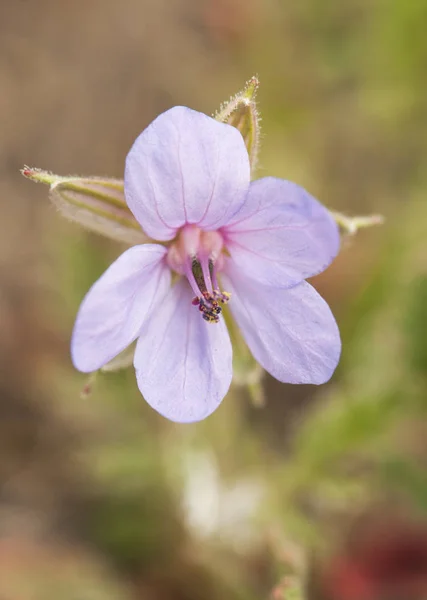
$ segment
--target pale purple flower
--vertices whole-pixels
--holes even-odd
[[[294,183],[270,177],[251,182],[249,160],[243,138],[236,128],[184,107],[175,107],[159,116],[136,140],[127,157],[125,175],[125,194],[128,205],[144,231],[154,242],[132,247],[120,256],[91,288],[80,307],[72,339],[72,358],[77,369],[87,373],[99,369],[137,339],[134,363],[139,389],[148,403],[161,414],[174,421],[189,422],[204,419],[216,409],[228,391],[232,377],[232,350],[229,335],[221,312],[227,303],[253,355],[266,371],[282,382],[321,384],[330,378],[338,362],[341,346],[338,328],[328,305],[305,279],[322,272],[331,262],[339,250],[339,235],[337,225],[326,209],[303,189]]]

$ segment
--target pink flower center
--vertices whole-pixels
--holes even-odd
[[[222,306],[230,300],[230,293],[220,290],[217,278],[217,272],[222,268],[224,260],[223,253],[224,241],[222,235],[216,231],[204,231],[193,225],[187,225],[181,229],[174,242],[169,248],[167,259],[169,267],[176,272],[186,276],[195,295],[192,304],[198,307],[204,320],[211,323],[218,323],[222,310]]]

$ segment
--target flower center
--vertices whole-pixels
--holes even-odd
[[[167,258],[169,266],[178,273],[186,276],[195,295],[191,303],[198,308],[204,320],[211,323],[218,323],[222,310],[222,306],[230,300],[230,293],[220,290],[217,278],[217,273],[223,265],[223,238],[219,232],[205,232],[193,225],[183,227],[174,243],[170,246]]]

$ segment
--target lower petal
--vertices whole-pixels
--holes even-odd
[[[218,407],[230,387],[232,375],[232,349],[227,329],[222,319],[219,323],[208,323],[202,319],[200,313],[191,302],[193,295],[187,281],[182,279],[172,289],[160,307],[153,315],[142,331],[138,341],[134,361],[139,389],[148,403],[157,411],[168,419],[178,422],[190,422],[199,421],[207,417]]]
[[[232,293],[230,308],[253,355],[263,368],[279,381],[296,384],[322,384],[330,379],[339,361],[341,346],[339,331],[334,318],[327,304],[311,285],[304,281],[291,288],[283,289],[258,285],[248,278],[242,276],[230,260],[227,265],[223,279],[225,288]]]
[[[164,262],[166,251],[161,245],[148,244],[133,247],[122,254],[107,270],[88,292],[80,307],[74,328],[71,345],[72,360],[77,369],[84,372],[89,372],[99,369],[120,353],[136,339],[146,319],[156,305],[161,302],[170,285],[170,273]]]

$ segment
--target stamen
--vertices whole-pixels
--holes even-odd
[[[222,311],[220,304],[226,304],[229,300],[232,294],[220,291],[215,274],[214,265],[212,260],[200,262],[193,257],[191,271],[201,293],[191,300],[194,306],[198,306],[199,310],[202,314],[202,318],[208,322],[215,323],[219,322],[219,318]],[[208,274],[208,282],[209,290],[206,284],[206,271]],[[215,289],[212,289],[212,280],[215,280]]]
[[[208,291],[207,283],[211,285],[210,276],[208,282],[206,282],[206,275],[205,277],[206,270],[206,266],[205,261],[200,262],[197,257],[193,257],[191,264],[191,270],[193,274],[199,290],[203,293]]]
[[[186,276],[195,296],[191,303],[198,308],[204,321],[218,324],[222,310],[222,306],[230,300],[230,294],[220,290],[215,271],[222,268],[223,262],[222,250],[223,242],[222,237],[219,232],[202,232],[196,227],[192,225],[184,228],[181,232],[178,241],[170,247],[168,254],[168,265],[175,271]]]
[[[219,322],[219,316],[223,310],[219,305],[213,294],[209,294],[209,292],[205,292],[202,296],[194,298],[192,301],[192,304],[199,307],[199,310],[202,314],[202,318],[208,322],[212,322],[215,323]]]
[[[212,260],[210,260],[209,263],[209,268],[212,282],[214,291],[215,290],[219,290],[219,286],[216,275],[216,270],[214,269],[214,265]]]
[[[213,262],[210,260],[206,260],[206,259],[201,261],[202,270],[205,284],[208,291],[212,292],[213,289],[212,284],[210,270],[211,272],[211,263],[213,268]]]

